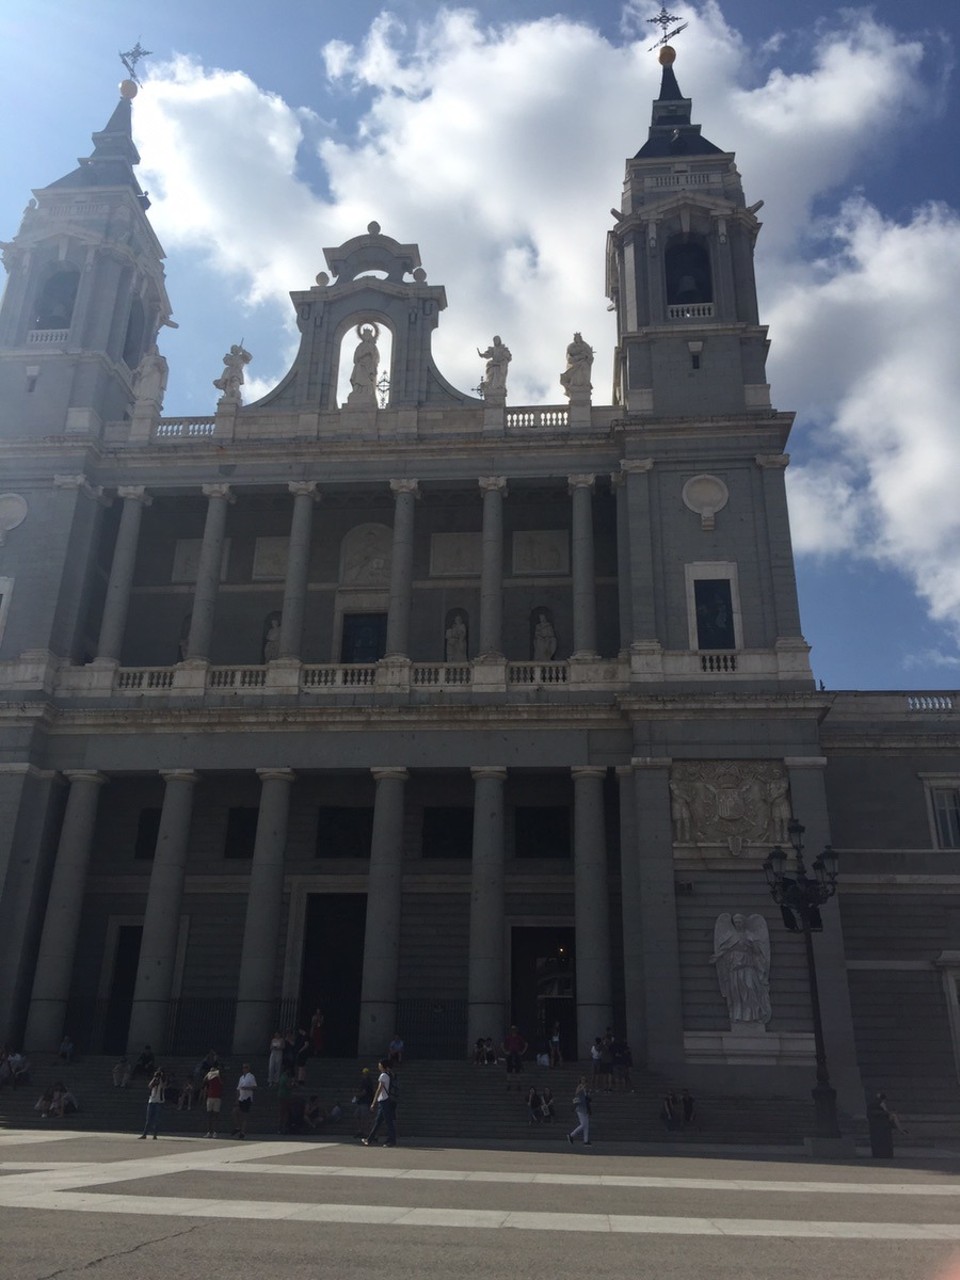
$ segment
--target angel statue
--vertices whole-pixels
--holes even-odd
[[[716,967],[720,991],[727,1003],[731,1026],[737,1023],[768,1023],[771,1017],[769,994],[770,946],[767,924],[763,916],[756,913],[749,915],[723,913],[717,919],[714,931],[714,953],[710,960]]]

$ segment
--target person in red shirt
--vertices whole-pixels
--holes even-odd
[[[511,1086],[511,1075],[518,1075],[523,1071],[522,1058],[528,1049],[528,1043],[515,1025],[512,1025],[502,1044],[502,1048],[506,1058],[507,1087],[508,1091]],[[518,1092],[521,1086],[518,1078],[516,1085]]]
[[[206,1137],[217,1137],[218,1120],[221,1108],[223,1092],[223,1083],[219,1068],[213,1067],[203,1076],[202,1089],[205,1105],[207,1124]]]

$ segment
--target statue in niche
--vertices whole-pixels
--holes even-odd
[[[717,919],[714,931],[714,953],[710,960],[716,967],[720,990],[727,1004],[731,1027],[735,1024],[767,1024],[771,1017],[769,993],[770,947],[768,928],[764,917],[756,913],[749,915],[723,913]]]
[[[506,382],[508,367],[513,356],[499,336],[495,335],[491,346],[484,351],[478,350],[478,355],[487,361],[483,384],[485,399],[495,399],[504,397],[506,392]]]
[[[445,662],[450,663],[463,663],[468,660],[467,653],[468,631],[466,619],[462,611],[454,611],[445,632]]]
[[[261,660],[264,665],[280,657],[280,646],[282,615],[278,612],[273,612],[268,615],[264,625]]]
[[[356,331],[360,340],[354,352],[354,366],[351,375],[351,389],[346,404],[356,406],[376,407],[376,383],[380,357],[377,342],[379,335],[379,329],[375,324],[358,326]]]
[[[592,387],[591,376],[594,351],[584,340],[580,332],[576,332],[572,341],[566,349],[567,368],[560,376],[560,381],[566,394],[571,401],[588,399]]]
[[[244,349],[242,345],[234,344],[223,358],[224,368],[222,375],[213,382],[214,387],[222,391],[221,404],[241,404],[240,388],[244,382],[243,368],[252,360],[251,354]]]
[[[143,356],[133,376],[133,389],[136,402],[161,409],[168,378],[168,364],[165,358],[159,353],[155,344]]]
[[[554,659],[558,645],[557,637],[552,623],[547,612],[541,609],[537,611],[537,616],[533,631],[533,660],[538,661],[550,661]]]
[[[679,843],[689,843],[692,839],[692,811],[690,801],[683,789],[676,781],[670,781],[671,801],[671,815],[674,827],[674,840]]]

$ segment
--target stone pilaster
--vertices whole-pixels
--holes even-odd
[[[274,1028],[276,1000],[276,963],[279,945],[284,881],[284,867],[291,788],[296,776],[290,769],[258,769],[261,782],[261,794],[247,902],[247,908],[240,965],[232,1052],[246,1055],[262,1052]]]
[[[404,795],[408,772],[401,768],[372,769],[376,784],[376,789],[368,887],[360,1015],[359,1052],[369,1054],[383,1053],[395,1029],[401,907]]]
[[[571,769],[574,786],[574,849],[578,1058],[588,1061],[594,1037],[602,1034],[613,1022],[611,986],[610,947],[610,927],[603,787],[606,771],[603,767],[576,766]]]
[[[468,1049],[481,1036],[499,1037],[504,1025],[505,970],[504,965],[504,795],[507,770],[501,767],[479,767],[471,770],[475,786],[470,919],[470,943],[468,977]]]
[[[123,504],[107,588],[95,662],[102,664],[119,661],[127,619],[143,510],[153,502],[143,485],[118,488],[118,494]]]
[[[155,1051],[164,1049],[169,1006],[173,988],[194,787],[199,775],[189,769],[163,772],[166,786],[147,899],[128,1038],[130,1052],[139,1053],[144,1044],[150,1043]]]
[[[63,1037],[86,881],[92,846],[100,789],[107,777],[95,771],[66,771],[70,786],[47,903],[24,1042],[29,1050],[55,1051]]]

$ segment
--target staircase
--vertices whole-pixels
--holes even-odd
[[[399,1071],[398,1126],[400,1138],[515,1141],[561,1142],[576,1122],[570,1102],[581,1070],[576,1064],[550,1070],[527,1064],[518,1088],[507,1089],[503,1067],[477,1067],[462,1061],[409,1061]],[[598,1142],[725,1143],[796,1145],[812,1130],[812,1103],[802,1099],[755,1099],[698,1093],[695,1122],[685,1131],[667,1133],[659,1117],[660,1101],[669,1084],[652,1074],[634,1070],[632,1092],[593,1093],[592,1124]],[[145,1115],[146,1080],[137,1078],[126,1090],[112,1086],[112,1057],[84,1056],[69,1067],[40,1055],[32,1055],[30,1085],[0,1090],[0,1127],[47,1128],[51,1126],[138,1133]],[[309,1062],[307,1086],[298,1091],[298,1097],[316,1093],[325,1112],[338,1100],[345,1111],[342,1120],[318,1129],[318,1135],[351,1139],[355,1129],[351,1100],[361,1074],[357,1060],[320,1058]],[[248,1123],[248,1133],[266,1136],[278,1132],[278,1108],[275,1091],[266,1088],[266,1061],[253,1061],[253,1070],[260,1084]],[[80,1113],[69,1118],[44,1120],[33,1107],[44,1088],[61,1079],[79,1099]],[[206,1113],[197,1106],[188,1111],[166,1104],[161,1127],[168,1134],[201,1135],[206,1132]],[[556,1122],[531,1125],[525,1097],[531,1086],[553,1090]],[[241,1064],[228,1061],[224,1070],[225,1094],[219,1133],[230,1134],[235,1084]],[[196,1058],[167,1058],[161,1063],[181,1082],[193,1072]]]

